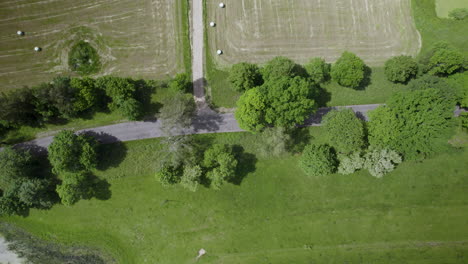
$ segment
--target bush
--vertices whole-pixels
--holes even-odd
[[[179,73],[181,74],[177,74],[169,83],[169,88],[174,91],[177,92],[181,92],[183,93],[190,92],[192,88],[192,82],[189,75],[185,73]]]
[[[416,61],[412,57],[408,56],[399,56],[389,59],[385,64],[385,74],[388,80],[395,82],[405,83],[416,76],[418,72],[418,65]]]
[[[360,150],[364,146],[365,142],[364,139],[365,135],[363,122],[357,118],[353,110],[349,109],[343,109],[339,111],[335,110],[328,113],[323,119],[324,128],[329,138],[329,141],[334,148],[341,153],[345,153],[345,154]]]
[[[230,71],[229,75],[228,80],[232,85],[233,89],[239,92],[243,92],[253,88],[259,86],[263,83],[262,75],[261,75],[259,67],[257,65],[243,62],[233,65]]]
[[[341,174],[348,175],[353,173],[363,168],[365,160],[362,156],[360,152],[355,152],[348,156],[344,156],[340,157],[340,160],[338,168],[338,173]]]
[[[180,184],[185,188],[193,192],[195,192],[200,184],[201,177],[203,172],[201,167],[197,165],[193,166],[185,166],[184,169],[183,174],[181,178]]]
[[[441,76],[446,76],[454,73],[464,68],[465,59],[462,53],[457,50],[453,47],[445,43],[437,43],[433,49],[430,53],[431,54],[429,58],[425,69],[429,74]]]
[[[283,57],[276,57],[271,60],[267,62],[267,63],[261,70],[263,77],[263,81],[273,80],[278,78],[287,77],[291,78],[297,76],[303,76],[305,75],[302,68],[289,58]]]
[[[335,63],[332,67],[331,71],[331,75],[334,80],[339,84],[346,87],[356,88],[360,85],[364,78],[365,70],[365,65],[362,59],[350,52],[344,52],[341,56]]]
[[[408,85],[409,90],[421,90],[434,89],[438,91],[439,95],[454,104],[458,101],[461,96],[459,91],[455,88],[453,84],[449,83],[447,78],[441,78],[436,76],[430,75],[425,75],[417,79],[411,80]]]
[[[119,104],[119,112],[128,119],[132,121],[138,120],[142,117],[143,113],[143,105],[137,100],[133,98],[128,98],[128,99],[120,103]]]
[[[324,59],[320,58],[312,58],[309,63],[305,65],[305,67],[306,71],[310,77],[314,82],[318,84],[322,83],[328,79],[330,74],[330,64],[326,63]]]
[[[98,104],[99,98],[99,91],[95,84],[95,80],[86,76],[85,78],[72,78],[70,82],[71,87],[77,91],[76,101],[74,103],[74,107],[76,112],[83,112],[90,109],[94,108]]]
[[[332,173],[336,171],[337,163],[336,154],[330,146],[326,145],[316,145],[312,144],[305,147],[304,151],[300,159],[299,165],[306,174],[310,176],[318,176],[327,175]]]
[[[211,186],[215,189],[219,189],[226,182],[234,179],[237,166],[238,162],[232,151],[232,146],[220,144],[216,144],[204,152],[204,156],[203,165],[207,171],[207,177],[211,182]]]
[[[466,8],[456,8],[449,13],[449,17],[456,20],[463,20],[468,17],[468,9]]]
[[[385,149],[379,149],[371,147],[368,152],[365,156],[364,168],[368,169],[369,173],[373,176],[379,178],[383,177],[386,174],[394,170],[397,164],[401,163],[402,159],[400,155],[396,152],[391,150]]]
[[[161,168],[156,174],[156,179],[165,187],[179,183],[180,179],[180,175],[179,168],[170,165],[164,164]]]
[[[78,74],[86,75],[98,72],[100,68],[100,61],[98,53],[95,48],[88,43],[84,41],[80,41],[74,45],[71,49],[69,53],[68,63],[71,70],[80,73]]]

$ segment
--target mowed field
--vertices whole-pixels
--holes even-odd
[[[468,1],[466,0],[436,0],[436,11],[438,16],[443,18],[447,18],[449,13],[453,10],[457,8],[468,8]]]
[[[298,155],[287,155],[281,158],[263,158],[258,151],[262,136],[243,133],[196,135],[194,139],[206,145],[213,143],[226,143],[241,145],[245,151],[237,175],[243,178],[240,185],[228,184],[218,191],[202,187],[195,194],[177,186],[164,189],[154,176],[158,161],[162,154],[160,139],[153,139],[108,145],[102,156],[104,161],[95,175],[109,180],[112,198],[105,200],[84,200],[71,207],[56,205],[50,210],[32,210],[27,217],[5,217],[0,219],[13,223],[40,237],[61,243],[100,249],[113,255],[118,263],[133,264],[153,263],[194,264],[199,248],[204,248],[208,253],[196,263],[250,264],[269,263],[273,264],[348,263],[420,263],[429,264],[468,263],[468,192],[468,174],[468,150],[455,150],[421,162],[406,162],[380,180],[364,172],[349,175],[329,175],[321,177],[307,177],[298,167]],[[314,143],[322,143],[327,139],[324,131],[317,127],[309,130]]]
[[[89,41],[98,51],[101,56],[102,70],[97,75],[113,74],[117,76],[154,79],[173,74],[184,69],[182,45],[181,19],[180,5],[183,0],[59,0],[2,0],[0,4],[0,91],[28,85],[35,85],[44,81],[49,81],[58,74],[69,74],[67,58],[70,47],[79,40]],[[17,29],[25,32],[24,36],[16,36]],[[32,49],[36,46],[42,47],[42,52],[36,52]]]
[[[206,0],[207,14],[207,23],[213,21],[217,23],[216,28],[208,28],[208,37],[210,52],[220,66],[225,66],[243,61],[262,63],[275,56],[282,55],[303,63],[314,57],[322,57],[331,62],[337,59],[345,49],[354,52],[365,60],[368,65],[377,66],[382,65],[389,57],[403,54],[416,55],[421,47],[420,38],[411,15],[411,5],[410,0],[381,0],[377,1],[365,0],[225,0],[226,8],[222,9],[218,7],[219,0]],[[223,50],[224,54],[220,56],[215,56],[217,48]]]

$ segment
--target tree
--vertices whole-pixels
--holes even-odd
[[[386,174],[394,170],[397,164],[401,163],[402,159],[400,155],[396,152],[392,150],[384,149],[380,149],[371,147],[368,152],[365,156],[364,168],[366,168],[372,176],[379,178],[383,177]]]
[[[84,135],[76,135],[71,131],[61,130],[54,138],[48,149],[49,153],[48,157],[54,173],[58,174],[65,171],[73,172],[84,171],[88,171],[96,167],[97,161],[97,156],[95,152],[96,141],[91,138]]]
[[[410,56],[406,56],[402,55],[403,56],[397,56],[390,59],[385,63],[385,74],[388,80],[395,82],[405,83],[409,80],[417,75],[418,71],[418,65],[416,61]]]
[[[362,156],[360,152],[355,152],[347,156],[342,156],[338,159],[340,160],[338,168],[338,173],[341,174],[348,175],[353,173],[363,168],[365,160]]]
[[[18,196],[19,200],[27,206],[31,207],[44,208],[49,208],[53,205],[53,201],[51,195],[51,189],[50,191],[52,185],[50,181],[42,179],[29,179],[22,182],[19,188],[18,192]]]
[[[446,76],[454,73],[464,68],[465,59],[462,53],[452,47],[448,45],[440,44],[435,47],[432,56],[431,56],[427,65],[427,69],[429,74],[441,76]]]
[[[200,184],[200,180],[203,172],[201,167],[199,165],[195,165],[193,166],[185,166],[184,168],[182,177],[180,182],[183,187],[193,192],[195,192]]]
[[[97,105],[99,98],[99,91],[95,84],[96,83],[94,79],[87,77],[82,78],[72,78],[70,82],[71,87],[73,87],[77,92],[77,97],[74,106],[76,112],[83,112],[87,110],[91,109]]]
[[[4,194],[0,199],[0,216],[3,215],[9,215],[18,214],[22,211],[26,209],[26,205],[23,203],[15,196],[7,194]]]
[[[180,181],[180,168],[167,164],[164,164],[161,168],[156,174],[156,179],[165,187],[176,184]]]
[[[463,20],[467,18],[468,16],[468,8],[457,8],[449,12],[449,17],[456,20]]]
[[[162,122],[162,129],[166,135],[178,134],[184,129],[190,127],[193,115],[196,109],[196,106],[192,96],[188,94],[178,93],[177,94],[168,98],[164,100],[163,105],[160,111],[159,117]]]
[[[245,92],[239,99],[237,102],[237,108],[235,113],[235,117],[238,122],[240,127],[245,130],[253,132],[257,132],[262,130],[266,126],[265,115],[265,111],[267,104],[266,96],[261,92],[260,88],[255,88]]]
[[[433,139],[442,137],[445,128],[449,127],[449,120],[452,118],[454,106],[453,102],[441,97],[438,91],[434,89],[411,91],[395,93],[387,102],[386,106],[382,106],[369,113],[370,121],[368,124],[369,130],[369,143],[377,147],[384,149],[390,148],[404,155],[405,159],[414,159],[420,157],[424,157],[436,151],[437,147],[437,142]]]
[[[168,164],[174,167],[178,167],[182,165],[192,165],[196,163],[198,154],[196,152],[195,144],[193,141],[193,137],[186,135],[179,136],[173,136],[165,137],[162,141],[164,148],[164,156],[160,160],[162,164]]]
[[[0,107],[0,122],[4,127],[8,128],[14,126],[20,125],[31,124],[37,120],[39,116],[35,110],[34,101],[34,96],[32,90],[26,87],[22,88],[13,90],[8,93],[0,93],[0,105],[3,107]]]
[[[25,151],[16,150],[10,147],[5,147],[0,153],[0,189],[5,192],[14,189],[14,187],[21,183],[22,181],[30,176],[33,170],[33,163],[31,154],[29,152]]]
[[[299,165],[306,174],[310,176],[320,176],[330,174],[336,171],[337,163],[336,155],[332,148],[327,145],[319,145],[311,144],[306,146],[301,156]]]
[[[305,76],[302,68],[289,58],[279,56],[274,58],[268,62],[261,70],[261,72],[265,81],[272,80],[283,77],[289,77],[291,78],[297,76]]]
[[[81,198],[81,193],[80,186],[73,184],[62,184],[57,186],[56,190],[61,200],[61,203],[65,205],[70,206],[74,204],[80,200]]]
[[[363,122],[357,118],[353,110],[349,109],[343,109],[338,111],[334,110],[328,113],[323,119],[324,128],[329,138],[329,141],[331,144],[338,152],[346,154],[359,150],[363,147],[365,143],[364,139],[365,135],[364,129]]]
[[[128,98],[128,99],[124,101],[119,104],[120,105],[119,110],[121,114],[130,120],[134,121],[140,119],[143,114],[143,105],[137,100],[133,98]]]
[[[446,79],[445,78],[447,85],[447,90],[443,90],[440,92],[445,93],[452,93],[456,94],[457,102],[458,103],[459,103],[461,107],[468,107],[468,72],[464,71],[466,72],[461,73],[457,73],[450,76]]]
[[[350,52],[345,51],[332,67],[331,70],[331,75],[333,79],[341,85],[347,87],[356,88],[360,85],[364,78],[365,70],[365,65],[362,59]]]
[[[233,65],[230,71],[228,79],[234,89],[239,92],[243,92],[251,89],[255,87],[260,86],[263,82],[262,76],[259,68],[257,65],[243,62]]]
[[[312,58],[309,63],[305,65],[305,67],[306,71],[310,77],[314,82],[318,84],[322,83],[328,79],[330,74],[330,64],[326,63],[324,59],[320,58]]]
[[[267,106],[265,110],[265,120],[267,124],[280,127],[292,127],[297,124],[301,124],[313,113],[316,108],[315,102],[312,98],[316,87],[310,80],[300,77],[289,78],[284,77],[274,80],[276,81],[268,81],[260,88],[267,98]]]
[[[449,83],[446,78],[441,78],[436,76],[430,75],[425,75],[409,82],[408,85],[409,90],[419,90],[434,89],[438,91],[439,95],[454,104],[458,101],[460,96],[459,93],[453,84]]]
[[[181,74],[177,74],[169,83],[169,88],[174,91],[177,92],[185,93],[191,90],[192,84],[191,80],[189,75],[185,73],[179,73]]]
[[[215,189],[219,189],[226,182],[234,178],[238,162],[234,155],[232,151],[232,147],[227,145],[221,144],[216,144],[204,152],[204,156],[203,165],[207,171],[206,177],[211,180],[211,186]]]
[[[100,62],[98,53],[94,47],[89,43],[84,41],[80,41],[74,45],[73,45],[69,53],[68,63],[71,70],[79,73],[80,74],[85,75],[95,73],[99,71],[100,66]]]

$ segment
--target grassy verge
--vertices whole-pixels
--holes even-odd
[[[179,186],[164,188],[155,180],[154,173],[161,150],[158,138],[108,146],[107,169],[95,174],[108,180],[111,185],[112,197],[107,201],[84,200],[71,207],[58,205],[47,211],[31,210],[29,217],[5,217],[0,220],[14,224],[41,238],[67,244],[80,244],[106,251],[113,255],[119,263],[192,263],[201,247],[209,252],[198,263],[414,263],[462,263],[468,259],[468,231],[465,226],[468,215],[467,191],[468,151],[456,150],[422,162],[406,162],[382,179],[373,178],[366,171],[347,176],[333,175],[315,178],[306,177],[297,166],[298,156],[290,155],[280,158],[251,158],[249,164],[243,163],[239,173],[246,174],[240,185],[226,185],[219,191],[203,188],[192,194]],[[258,136],[245,133],[197,135],[196,139],[206,143],[228,143],[240,145],[246,153],[257,154]],[[325,136],[321,128],[309,128],[312,141],[323,141]]]
[[[177,20],[179,24],[178,26],[180,31],[178,41],[178,53],[183,55],[183,63],[185,72],[191,75],[191,51],[190,38],[189,15],[189,0],[176,0],[176,14]]]

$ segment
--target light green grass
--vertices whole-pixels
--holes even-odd
[[[449,13],[453,10],[457,8],[468,8],[468,1],[464,0],[436,0],[436,11],[438,16],[444,18],[448,18]]]
[[[110,253],[121,263],[173,263],[177,264],[194,263],[198,250],[203,247],[209,253],[197,263],[436,263],[464,263],[468,258],[468,231],[466,227],[468,216],[467,191],[468,151],[456,151],[421,162],[406,162],[382,179],[373,178],[366,171],[347,176],[333,175],[316,178],[307,178],[297,166],[298,156],[287,156],[281,159],[260,159],[254,163],[255,172],[248,173],[240,185],[226,185],[219,191],[202,188],[194,194],[178,186],[165,189],[154,179],[154,172],[160,153],[159,139],[124,143],[127,155],[117,167],[122,146],[108,146],[107,165],[115,168],[96,172],[98,176],[108,179],[111,185],[112,197],[106,201],[95,200],[81,201],[73,207],[57,206],[48,211],[31,210],[29,217],[10,217],[1,219],[13,223],[40,237],[62,243],[94,247]],[[195,136],[197,140],[241,144],[247,153],[255,153],[258,137],[245,133]],[[324,141],[324,135],[320,128],[311,128],[314,141]],[[244,172],[248,164],[242,163]]]

